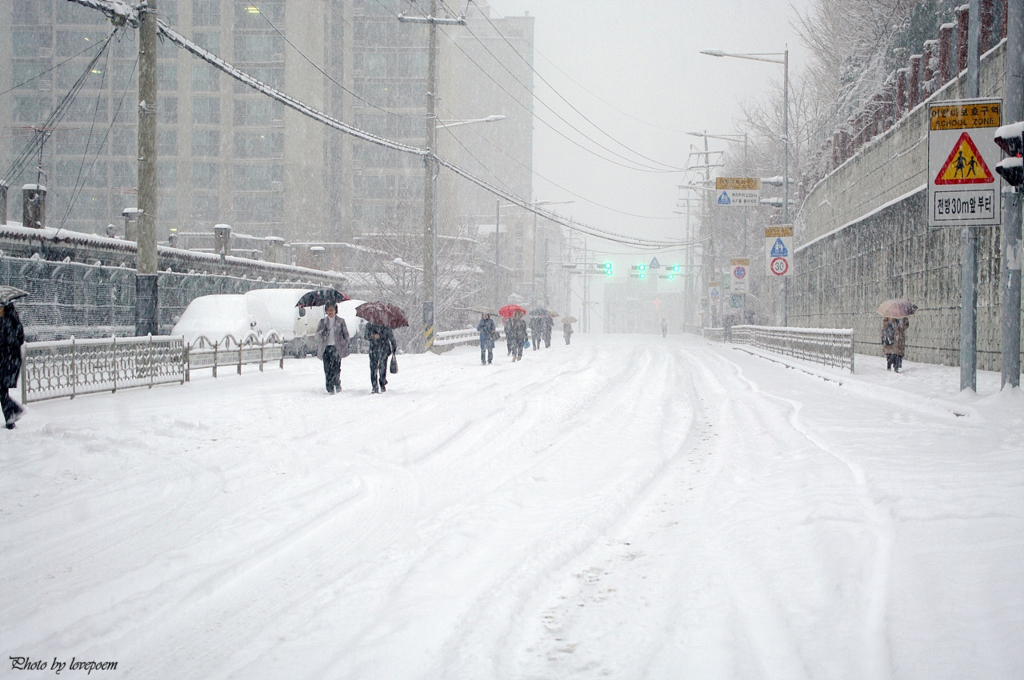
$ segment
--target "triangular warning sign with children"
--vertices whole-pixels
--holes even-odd
[[[965,130],[961,135],[935,178],[935,185],[956,185],[990,183],[994,182],[994,177],[974,143],[969,134]]]

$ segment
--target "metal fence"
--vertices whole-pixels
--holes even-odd
[[[94,339],[34,342],[25,345],[21,377],[21,394],[23,403],[106,391],[115,392],[120,389],[169,383],[183,383],[186,378],[186,351],[183,337],[148,336],[144,337]]]
[[[705,329],[705,331],[714,331],[718,337],[710,337],[710,333],[704,335],[710,339],[725,340],[738,344],[748,344],[758,348],[826,365],[849,369],[851,373],[854,372],[854,333],[851,329],[802,328],[739,325],[732,326],[727,335],[724,329]]]
[[[212,341],[205,336],[198,336],[187,349],[185,362],[186,366],[185,381],[189,381],[193,370],[211,367],[213,377],[217,377],[217,369],[221,366],[229,366],[236,367],[237,373],[241,374],[243,365],[252,364],[259,364],[259,368],[262,373],[265,363],[278,362],[280,369],[284,364],[284,342],[276,332],[271,332],[266,336],[250,333],[240,340],[229,334],[219,341]]]
[[[262,372],[266,363],[277,362],[282,369],[284,362],[284,345],[279,335],[273,332],[265,337],[251,333],[240,341],[229,335],[215,343],[202,336],[189,346],[182,337],[160,336],[132,337],[114,337],[103,339],[76,339],[25,343],[20,384],[23,403],[102,392],[115,392],[121,389],[189,381],[193,370],[210,367],[216,378],[218,367],[233,366],[241,374],[242,365],[257,364]]]
[[[444,351],[458,345],[471,345],[479,343],[480,333],[474,328],[466,329],[450,331],[442,331],[435,334],[434,344],[440,351]],[[496,329],[497,339],[504,338],[504,330],[500,327]]]

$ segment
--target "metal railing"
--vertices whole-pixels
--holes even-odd
[[[434,345],[447,348],[458,345],[477,344],[479,341],[480,333],[474,328],[450,331],[442,331],[435,334]],[[504,330],[500,327],[496,329],[498,339],[504,338]]]
[[[739,325],[731,327],[729,341],[736,344],[748,344],[758,348],[826,365],[849,369],[852,374],[854,370],[854,333],[851,329],[802,328]],[[704,329],[719,331],[721,336],[725,335],[724,329]],[[722,341],[722,337],[710,338]]]
[[[272,331],[266,335],[261,335],[251,332],[240,340],[229,334],[218,341],[213,341],[205,336],[198,336],[187,348],[185,363],[185,381],[189,381],[193,370],[212,367],[212,374],[216,379],[218,366],[236,366],[237,374],[241,374],[243,365],[252,364],[259,364],[260,371],[264,371],[264,364],[276,361],[283,370],[284,360],[284,342],[277,332]]]
[[[21,377],[20,378],[22,403],[64,397],[73,398],[78,395],[168,383],[183,383],[186,378],[186,349],[183,337],[147,336],[141,337],[51,341],[27,343],[24,348]]]

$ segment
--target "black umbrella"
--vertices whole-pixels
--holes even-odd
[[[548,310],[544,308],[536,308],[529,312],[531,316],[549,316]]]
[[[326,288],[308,292],[297,301],[296,307],[314,307],[323,306],[329,303],[338,303],[350,300],[351,298],[345,294],[332,288]]]
[[[11,286],[0,286],[0,305],[4,305],[18,298],[25,297],[29,295],[26,291],[21,290]]]

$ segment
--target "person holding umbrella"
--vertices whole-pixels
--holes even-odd
[[[4,416],[6,429],[15,429],[15,422],[24,414],[24,408],[13,400],[9,395],[9,390],[15,388],[20,374],[22,361],[21,354],[21,347],[24,343],[24,329],[10,295],[3,295],[0,301],[0,407]]]
[[[553,325],[553,313],[544,316],[543,318],[542,335],[545,345],[545,349],[550,348],[551,344]]]
[[[476,328],[479,334],[479,340],[481,352],[481,361],[482,365],[491,364],[493,359],[494,339],[494,335],[496,331],[494,322],[488,313],[483,313],[479,322]]]
[[[513,361],[518,361],[522,359],[523,350],[527,339],[527,325],[524,319],[524,311],[516,310],[509,322],[508,328],[508,332],[512,339],[512,351]]]
[[[572,325],[576,320],[573,316],[568,316],[563,319],[563,333],[566,346],[570,345],[572,335],[574,331],[573,330]]]
[[[326,317],[320,320],[316,331],[318,346],[317,356],[322,359],[324,368],[326,387],[328,394],[334,394],[341,391],[340,380],[340,371],[341,359],[349,355],[349,341],[350,337],[345,320],[337,315],[337,305],[331,301],[325,305]]]
[[[917,309],[917,305],[905,299],[894,299],[882,303],[876,312],[882,316],[881,339],[882,352],[887,358],[887,370],[892,370],[897,373],[902,367],[902,362],[905,352],[906,332],[909,327],[909,318]]]
[[[393,304],[378,301],[363,303],[356,308],[356,315],[367,321],[364,331],[364,337],[369,343],[369,356],[371,376],[372,393],[385,392],[387,383],[388,357],[397,351],[397,343],[392,329],[408,326],[408,321],[403,311]],[[397,362],[392,358],[391,373],[397,373]]]

